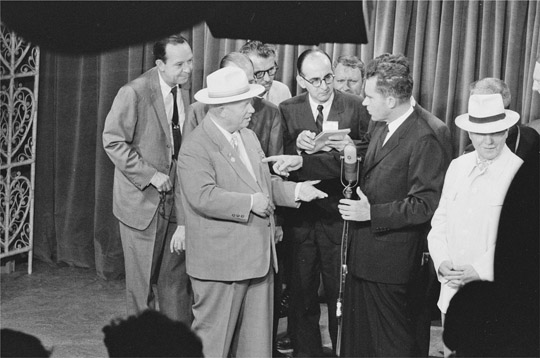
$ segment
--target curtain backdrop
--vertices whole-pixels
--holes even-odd
[[[101,134],[106,116],[119,88],[152,67],[152,44],[141,44],[95,55],[67,56],[42,50],[39,98],[34,234],[35,256],[46,261],[96,269],[98,276],[108,279],[120,278],[123,273],[123,259],[117,222],[112,213],[113,166],[103,150]],[[466,144],[466,137],[454,124],[454,117],[467,111],[468,85],[475,80],[488,76],[501,78],[509,84],[512,94],[511,108],[522,114],[521,123],[540,118],[540,96],[531,89],[535,58],[540,50],[540,3],[532,1],[364,1],[364,7],[369,43],[364,45],[323,43],[319,45],[334,59],[341,55],[357,55],[365,62],[385,52],[402,53],[409,58],[414,78],[414,96],[421,105],[446,122],[451,129],[455,156]],[[192,94],[205,86],[205,77],[216,69],[222,56],[241,47],[245,40],[215,39],[203,22],[184,32],[192,44],[194,56],[194,70],[191,84]],[[300,91],[296,81],[296,58],[307,46],[279,45],[279,71],[276,78],[289,86],[294,96]]]

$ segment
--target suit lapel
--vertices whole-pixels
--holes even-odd
[[[216,126],[212,119],[207,115],[202,123],[203,127],[212,141],[217,145],[221,154],[226,162],[235,170],[239,177],[241,179],[256,192],[261,190],[259,186],[246,167],[242,162],[241,158],[236,151]],[[258,166],[254,166],[252,160],[252,165],[255,172],[257,171]],[[249,151],[246,147],[246,150],[249,156]],[[244,143],[245,147],[246,143]]]
[[[336,121],[339,123],[338,126],[340,129],[343,128],[349,128],[348,124],[344,123],[344,117],[343,119],[342,114],[344,111],[344,106],[343,102],[342,97],[338,91],[334,90],[334,99],[331,106],[327,121]]]
[[[247,153],[252,167],[256,177],[256,182],[260,190],[268,194],[266,189],[267,185],[263,182],[265,177],[262,172],[263,166],[262,168],[261,161],[265,154],[261,151],[256,150],[260,145],[254,141],[255,137],[247,133],[247,131],[243,129],[240,132]]]
[[[410,128],[417,118],[414,111],[398,128],[388,140],[384,146],[378,151],[376,156],[374,157],[375,148],[377,140],[371,142],[368,149],[368,153],[366,156],[366,173],[370,170],[399,146],[400,141],[406,136]],[[377,135],[372,138],[379,138],[384,128],[384,123],[381,123],[377,129]]]
[[[161,88],[159,82],[159,76],[158,72],[157,67],[149,71],[150,91],[149,96],[153,107],[156,113],[156,116],[162,128],[166,135],[168,142],[172,147],[172,140],[166,113],[163,97],[161,92]]]
[[[308,98],[309,94],[305,93],[303,100],[303,105],[299,107],[299,111],[300,111],[299,115],[295,118],[299,123],[298,128],[303,128],[311,131],[317,133],[318,131],[313,113],[311,109],[310,103]]]

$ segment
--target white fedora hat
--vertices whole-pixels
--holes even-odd
[[[478,94],[476,95],[471,95],[469,99],[468,109],[468,113],[460,115],[456,118],[455,123],[458,127],[469,132],[480,133],[486,134],[499,132],[508,129],[518,122],[520,115],[512,110],[505,110],[501,94]]]
[[[235,102],[257,96],[264,91],[264,86],[257,84],[249,84],[247,77],[244,71],[237,67],[228,66],[220,69],[207,76],[207,88],[202,89],[195,94],[194,98],[201,103],[210,104],[219,104]]]

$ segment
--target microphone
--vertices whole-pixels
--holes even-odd
[[[358,164],[356,148],[353,144],[347,144],[344,149],[344,178],[347,183],[350,187],[354,185],[352,184],[358,180]]]

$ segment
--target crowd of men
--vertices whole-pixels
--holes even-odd
[[[153,46],[156,66],[120,89],[106,120],[102,144],[115,166],[113,208],[119,223],[125,261],[128,316],[156,308],[170,318],[188,324],[201,339],[204,357],[278,357],[276,334],[284,286],[288,296],[287,332],[295,356],[316,357],[330,354],[323,349],[320,325],[320,301],[328,306],[328,328],[334,356],[428,356],[431,319],[429,297],[440,281],[439,307],[444,317],[456,324],[449,308],[451,297],[472,281],[494,281],[504,290],[538,298],[538,267],[538,220],[520,235],[521,248],[508,250],[512,258],[524,260],[526,268],[514,271],[497,265],[508,264],[508,255],[498,253],[501,227],[507,214],[507,192],[514,192],[519,206],[526,202],[528,215],[538,214],[537,195],[539,157],[539,135],[535,130],[519,124],[520,114],[507,108],[511,99],[507,84],[498,79],[486,78],[471,84],[468,112],[456,118],[455,125],[467,132],[473,146],[455,160],[450,132],[445,123],[420,106],[412,96],[414,82],[408,60],[401,54],[383,54],[363,64],[356,56],[340,56],[334,63],[328,54],[315,47],[300,53],[296,63],[298,85],[306,91],[293,97],[288,87],[274,79],[279,68],[276,46],[250,40],[237,51],[224,56],[217,70],[206,77],[206,87],[195,94],[193,104],[184,86],[189,83],[194,60],[190,44],[181,35],[171,35]],[[352,146],[360,162],[354,196],[344,199],[342,179],[343,152]],[[337,303],[343,274],[342,250],[345,221],[349,232],[342,317]],[[538,353],[538,335],[533,330],[520,335],[522,355]],[[348,133],[328,137],[319,150],[315,139],[320,132],[348,128]],[[523,311],[538,312],[537,298],[528,300]],[[458,343],[444,350],[446,355],[468,349]],[[533,327],[539,318],[517,315]],[[523,177],[529,192],[513,182]]]

